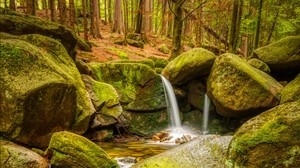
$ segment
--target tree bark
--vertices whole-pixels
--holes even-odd
[[[74,0],[69,0],[69,11],[70,25],[71,30],[75,31],[75,26],[76,22],[75,21],[76,17],[75,14],[76,16],[75,9]]]
[[[143,18],[144,6],[145,8],[144,4],[145,6],[145,0],[140,0],[139,3],[139,7],[137,16],[136,25],[135,33],[142,34],[143,24],[144,21]]]
[[[86,0],[82,0],[82,9],[83,13],[84,27],[84,37],[85,41],[88,41],[88,26],[87,15]]]
[[[112,0],[108,0],[108,20],[109,24],[112,24],[113,22],[113,20],[112,17],[113,19],[112,14]]]
[[[239,39],[241,19],[242,14],[243,0],[234,0],[232,16],[231,27],[230,39],[229,46],[229,51],[232,53],[237,53]]]
[[[114,19],[113,30],[111,31],[115,32],[119,33],[119,34],[123,32],[122,19],[122,5],[121,0],[115,0],[115,6]]]
[[[259,42],[260,30],[261,20],[262,10],[263,4],[263,0],[260,0],[259,6],[259,10],[257,18],[257,23],[256,27],[255,40],[254,49],[258,48]]]
[[[35,15],[36,14],[35,9],[35,0],[26,0],[26,14]]]
[[[66,0],[58,0],[59,6],[59,12],[60,20],[60,24],[65,25],[67,25],[67,13]]]
[[[16,9],[16,5],[15,0],[10,0],[9,6],[9,10],[10,9],[15,11]]]
[[[168,28],[168,14],[167,9],[168,11],[168,5],[167,0],[162,0],[162,20],[161,35],[163,36],[167,36]]]

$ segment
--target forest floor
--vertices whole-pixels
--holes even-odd
[[[148,35],[147,39],[147,43],[145,43],[143,49],[128,45],[124,46],[125,45],[120,45],[114,44],[114,41],[124,39],[124,35],[122,34],[112,33],[110,25],[101,25],[101,34],[103,38],[89,38],[89,41],[92,45],[92,52],[88,52],[78,51],[77,57],[87,62],[104,62],[123,59],[136,60],[141,60],[151,56],[167,59],[169,58],[170,54],[164,54],[158,50],[159,45],[163,44],[167,45],[170,50],[171,46],[171,39],[158,36],[160,35]]]

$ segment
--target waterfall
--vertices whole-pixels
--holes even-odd
[[[203,115],[202,130],[203,134],[207,134],[209,132],[208,127],[209,114],[210,100],[207,94],[205,94],[204,103]]]
[[[176,128],[177,128],[181,127],[181,123],[178,106],[177,102],[172,85],[171,84],[165,77],[161,75],[162,82],[166,99],[167,109],[170,116],[171,123],[171,127]]]

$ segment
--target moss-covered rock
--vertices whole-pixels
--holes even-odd
[[[270,66],[272,72],[276,72],[278,74],[282,76],[285,76],[295,71],[295,75],[296,74],[300,73],[300,67],[299,69],[300,61],[300,36],[289,36],[269,45],[256,49],[253,53],[255,57],[257,57],[264,62]]]
[[[150,137],[151,136],[155,133],[159,132],[166,129],[168,126],[168,119],[166,111],[162,111],[149,113],[139,113],[129,112],[125,111],[123,114],[125,119],[128,124],[128,128],[131,133],[142,136],[146,136]]]
[[[249,120],[241,126],[235,134],[228,149],[227,159],[226,163],[227,167],[300,167],[300,100],[290,103],[286,103],[271,109]]]
[[[162,44],[158,46],[158,50],[163,53],[165,54],[169,54],[170,53],[170,49],[168,48],[166,44]]]
[[[91,51],[90,47],[81,39],[72,32],[71,30],[64,26],[56,23],[40,19],[40,18],[15,12],[11,10],[0,7],[0,15],[1,13],[0,22],[0,32],[5,32],[16,35],[31,34],[39,34],[47,36],[56,39],[61,42],[68,52],[68,53],[74,60],[76,53],[76,46],[79,45],[81,49],[83,49],[86,51]]]
[[[117,168],[118,166],[116,162],[109,157],[101,147],[90,141],[84,137],[75,134],[67,131],[63,131],[61,132],[57,132],[53,134],[47,151],[47,155],[51,156],[50,161],[51,167],[60,167],[62,168],[67,167],[71,167],[96,168],[94,167],[103,168]]]
[[[279,103],[280,99],[280,93],[283,88],[277,81],[267,74],[251,66],[244,60],[236,55],[227,53],[220,56],[216,59],[213,66],[207,82],[207,92],[209,96],[212,100],[217,109],[218,113],[224,116],[236,117],[240,117],[248,115],[253,115],[275,106]]]
[[[147,112],[151,111],[160,110],[165,107],[165,102],[164,93],[162,85],[160,76],[155,73],[150,67],[142,64],[136,63],[90,63],[89,65],[91,66],[96,77],[98,81],[107,83],[112,85],[116,89],[120,96],[120,101],[125,109],[133,111],[137,111],[141,112],[145,111]]]
[[[195,48],[183,53],[174,59],[166,66],[162,72],[162,76],[163,74],[172,84],[177,85],[182,84],[187,82],[191,79],[200,76],[207,75],[210,71],[212,65],[216,57],[213,53],[209,51],[202,48]]]
[[[82,75],[82,78],[85,84],[87,90],[89,94],[95,109],[96,109],[96,113],[92,116],[96,116],[95,117],[90,119],[94,121],[92,121],[91,126],[92,128],[100,126],[106,126],[111,124],[116,123],[115,117],[116,118],[117,118],[122,114],[123,110],[123,109],[119,102],[119,97],[117,92],[114,87],[106,83],[100,82],[93,80],[90,76],[86,75]]]
[[[201,81],[195,80],[193,80],[188,83],[188,101],[191,105],[197,109],[202,110],[204,109],[204,98],[206,91],[206,87]]]
[[[135,60],[131,60],[124,59],[120,60],[116,60],[107,62],[108,63],[139,63],[147,65],[152,68],[156,67],[155,66],[155,64],[153,60],[149,59]]]
[[[247,62],[252,66],[268,74],[270,74],[270,69],[268,65],[262,61],[258,59],[254,58],[251,59],[247,61]]]
[[[281,97],[280,104],[284,104],[283,103],[295,101],[300,99],[300,74],[298,74],[296,78],[287,84],[284,88],[281,93]]]
[[[228,136],[206,135],[207,136],[202,136],[192,141],[175,148],[159,154],[155,156],[151,157],[140,162],[133,166],[133,168],[193,168],[219,168],[224,167],[226,151],[229,143],[232,137]]]
[[[47,37],[39,35],[25,35],[15,39],[5,39],[0,41],[0,86],[0,96],[1,100],[0,111],[1,116],[0,121],[0,132],[6,137],[12,140],[26,144],[31,146],[44,147],[48,144],[52,133],[62,130],[72,130],[81,133],[85,132],[88,126],[90,116],[93,109],[87,93],[78,71],[73,61],[69,56],[62,44],[57,41]]]
[[[49,168],[48,163],[43,157],[32,151],[26,148],[20,146],[11,142],[7,141],[0,140],[0,167],[3,168],[29,168]]]
[[[167,59],[163,58],[155,57],[156,56],[151,56],[147,58],[150,59],[154,61],[155,63],[155,67],[158,68],[164,68],[169,63]]]

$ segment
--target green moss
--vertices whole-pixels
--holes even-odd
[[[119,49],[110,47],[107,49],[115,53],[119,56],[120,59],[128,59],[128,54],[125,52]]]
[[[283,103],[295,101],[300,99],[300,84],[299,86],[300,80],[300,74],[298,74],[296,78],[287,84],[284,88],[281,93],[281,99],[280,104],[284,104]]]

